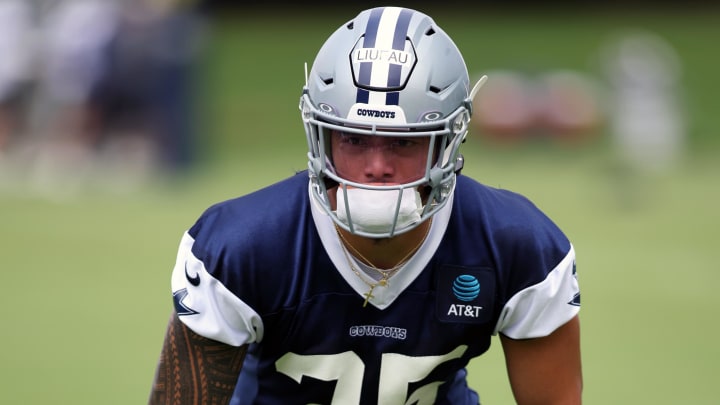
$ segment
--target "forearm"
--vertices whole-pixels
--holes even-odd
[[[523,340],[513,340],[501,335],[501,339],[506,359],[511,386],[517,403],[524,405],[578,405],[582,403],[582,395],[583,385],[580,346],[580,338],[579,319],[577,316],[547,337]]]
[[[205,338],[195,333],[178,320],[177,314],[173,313],[168,325],[149,400],[149,405],[216,404],[228,404],[232,396],[246,352],[246,346],[236,347]]]

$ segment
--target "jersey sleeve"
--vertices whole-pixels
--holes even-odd
[[[192,249],[195,241],[189,233],[184,233],[178,251],[176,262],[172,272],[171,283],[174,306],[181,321],[192,330],[202,336],[234,346],[238,346],[262,340],[263,332],[263,324],[260,316],[208,272],[203,262],[193,255]]]
[[[514,339],[521,339],[542,337],[548,335],[571,319],[580,311],[580,294],[575,265],[575,252],[572,244],[567,254],[548,274],[544,280],[519,291],[511,297],[502,309],[495,331]]]

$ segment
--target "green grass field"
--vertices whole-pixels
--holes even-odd
[[[312,24],[274,23],[275,30],[268,30],[269,21],[251,16],[220,21],[211,32],[202,81],[202,134],[207,147],[203,166],[187,178],[154,182],[131,194],[89,190],[67,199],[49,199],[19,186],[0,188],[0,245],[2,332],[0,351],[0,404],[138,404],[146,402],[170,307],[169,277],[180,235],[209,204],[250,191],[305,167],[305,142],[297,110],[303,62],[310,62],[326,34],[352,13],[338,18],[317,18]],[[720,282],[718,243],[720,239],[720,177],[718,104],[720,63],[715,44],[720,28],[709,13],[606,17],[441,15],[435,18],[456,39],[472,71],[533,62],[542,68],[566,67],[586,70],[592,53],[608,32],[633,23],[663,32],[678,48],[686,64],[686,82],[692,119],[688,151],[675,170],[656,176],[635,176],[618,170],[606,141],[575,148],[547,145],[499,148],[476,136],[466,142],[466,173],[488,184],[518,191],[530,197],[566,231],[577,249],[579,278],[583,290],[582,331],[586,404],[717,404],[716,380],[720,369],[720,315],[713,295]],[[488,354],[476,360],[470,368],[471,384],[480,391],[484,405],[513,404],[497,340]],[[559,48],[542,51],[540,43],[557,43]],[[279,42],[293,33],[290,44]]]

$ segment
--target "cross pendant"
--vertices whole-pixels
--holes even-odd
[[[365,300],[363,306],[364,307],[366,307],[368,303],[369,299],[374,297],[372,293],[375,287],[375,285],[373,285],[369,288],[371,289],[363,295],[365,295]]]

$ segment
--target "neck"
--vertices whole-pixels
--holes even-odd
[[[349,252],[359,260],[370,266],[382,269],[390,269],[405,261],[417,251],[427,236],[431,225],[431,220],[427,220],[414,229],[403,234],[395,236],[391,238],[380,238],[380,239],[364,237],[352,234],[344,229],[338,227],[337,230],[342,237],[341,241]]]

